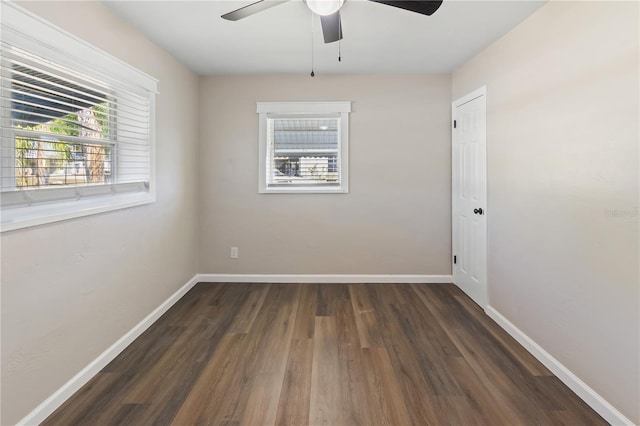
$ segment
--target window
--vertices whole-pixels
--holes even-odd
[[[0,187],[3,231],[152,202],[155,198],[153,148],[156,81],[144,74],[40,19],[10,2],[3,5],[2,36],[0,56],[2,90]]]
[[[259,193],[348,193],[348,146],[350,102],[257,102],[260,124],[260,142]]]

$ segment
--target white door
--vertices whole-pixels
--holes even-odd
[[[487,210],[486,155],[486,86],[453,102],[452,107],[453,126],[452,131],[452,216],[453,276],[453,281],[480,306],[485,309],[488,304],[487,295]]]

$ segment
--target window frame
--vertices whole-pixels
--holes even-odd
[[[14,3],[15,2],[3,2],[3,16],[0,25],[2,44],[12,45],[46,59],[62,67],[76,70],[92,77],[116,83],[123,81],[138,88],[137,94],[149,100],[149,184],[128,184],[74,187],[70,186],[61,187],[60,190],[77,190],[78,199],[45,201],[27,205],[1,207],[0,232],[8,231],[137,206],[156,202],[156,149],[155,145],[157,80],[81,39],[54,25]],[[15,139],[15,130],[11,128],[11,118],[4,112],[0,118],[3,144]],[[6,171],[12,167],[0,167],[1,180],[7,178]],[[4,98],[2,106],[4,111],[10,110],[9,100]],[[14,159],[3,156],[1,160],[3,165]],[[45,191],[57,191],[55,187]],[[117,165],[112,164],[114,173]],[[28,198],[27,190],[24,198]]]
[[[335,101],[333,102],[256,102],[259,118],[259,162],[258,173],[259,177],[258,192],[262,194],[304,193],[325,194],[344,194],[349,193],[349,117],[351,110],[351,101]],[[338,142],[339,146],[339,185],[329,185],[315,184],[306,186],[301,184],[270,186],[267,177],[267,172],[270,168],[266,165],[269,158],[267,151],[268,147],[268,118],[315,118],[322,119],[332,115],[339,120]]]

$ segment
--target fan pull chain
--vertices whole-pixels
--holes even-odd
[[[311,71],[310,76],[313,77],[315,76],[314,69],[314,15],[315,14],[311,13]]]
[[[341,62],[341,42],[342,38],[341,25],[341,15],[338,15],[338,32],[339,30],[338,44],[339,50],[338,61]]]

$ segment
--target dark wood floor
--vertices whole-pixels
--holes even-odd
[[[517,424],[594,425],[607,424],[453,285],[289,284],[233,284],[198,284],[146,332],[45,421],[45,425],[281,425],[513,425]]]

